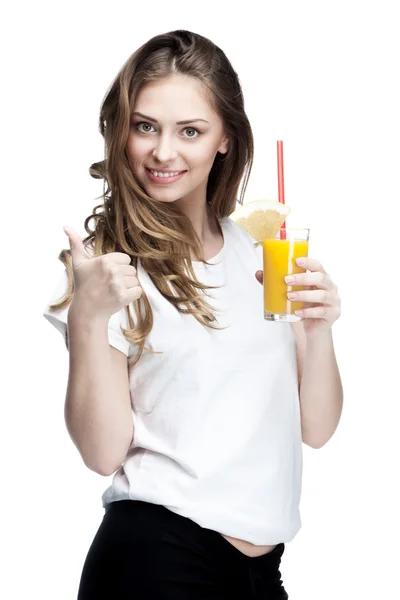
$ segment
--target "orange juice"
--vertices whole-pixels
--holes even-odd
[[[285,281],[284,277],[290,274],[302,273],[306,270],[301,268],[296,264],[296,258],[304,257],[308,256],[308,239],[296,239],[296,235],[292,235],[288,232],[287,239],[263,239],[264,278],[264,315],[266,319],[289,321],[300,320],[294,314],[294,311],[303,308],[303,302],[291,301],[287,298],[287,293],[291,291],[303,290],[304,286],[289,286]],[[286,317],[279,319],[278,315],[294,315],[294,318]]]

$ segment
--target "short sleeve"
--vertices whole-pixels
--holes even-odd
[[[68,350],[68,337],[67,322],[68,312],[70,305],[60,310],[53,310],[48,307],[53,304],[59,301],[65,294],[68,288],[68,276],[65,268],[50,298],[43,311],[43,315],[63,336],[65,344]],[[129,323],[125,307],[113,314],[110,318],[108,325],[108,335],[110,345],[116,348],[122,352],[128,357],[130,355],[131,345],[124,336],[120,328],[121,326],[129,330]]]

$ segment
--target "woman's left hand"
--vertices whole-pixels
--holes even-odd
[[[304,302],[304,307],[302,311],[295,311],[295,314],[303,318],[303,323],[305,334],[311,334],[330,331],[334,322],[341,316],[341,301],[337,287],[323,267],[316,259],[305,257],[296,259],[296,262],[299,267],[306,269],[311,272],[299,273],[285,277],[286,284],[292,286],[301,286],[307,288],[303,291],[288,292],[287,296],[289,300],[294,301]],[[256,277],[259,282],[263,284],[263,271],[256,271]],[[287,277],[294,277],[294,282],[287,281]]]

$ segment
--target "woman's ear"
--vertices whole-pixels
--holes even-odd
[[[226,154],[228,152],[229,148],[229,139],[226,135],[221,143],[220,148],[219,146],[218,152],[222,154]]]

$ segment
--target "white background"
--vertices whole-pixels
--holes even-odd
[[[0,596],[7,600],[31,598],[66,600],[75,599],[83,562],[102,517],[101,494],[111,481],[86,469],[64,426],[63,408],[68,372],[68,354],[61,336],[41,315],[63,268],[57,254],[69,244],[61,226],[71,224],[84,236],[83,223],[102,192],[102,182],[89,177],[88,165],[103,158],[103,141],[97,128],[99,107],[110,83],[127,58],[151,36],[183,27],[207,36],[224,50],[240,77],[255,138],[256,159],[245,199],[277,198],[276,139],[284,140],[286,201],[292,208],[291,225],[311,227],[310,255],[319,259],[338,285],[342,300],[342,316],[334,326],[335,346],[345,392],[345,409],[336,435],[320,451],[304,447],[304,476],[301,508],[304,528],[287,547],[282,561],[282,576],[291,600],[371,599],[400,597],[398,578],[399,538],[399,394],[398,389],[399,291],[399,236],[397,210],[400,194],[399,60],[400,48],[395,2],[341,2],[209,2],[117,2],[17,3],[3,15],[1,121],[2,185],[1,254],[3,278],[2,308],[1,445],[1,538],[2,554]]]

